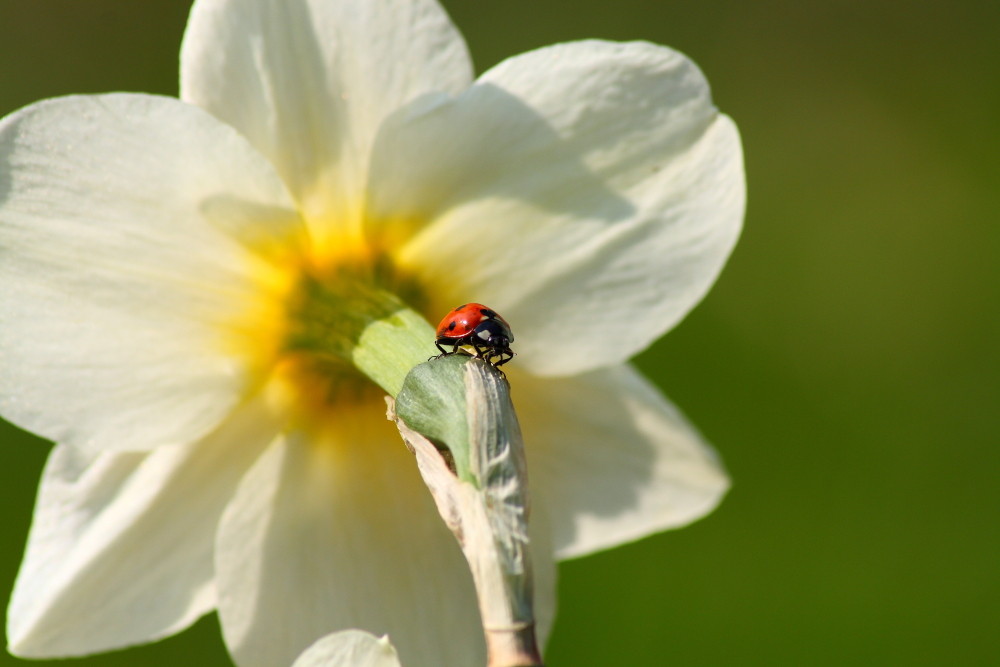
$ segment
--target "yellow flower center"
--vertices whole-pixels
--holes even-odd
[[[420,287],[397,268],[389,257],[358,242],[340,244],[338,252],[317,252],[305,244],[288,244],[295,250],[270,261],[253,272],[260,296],[230,331],[239,335],[227,337],[241,357],[249,361],[256,387],[267,387],[298,426],[311,430],[324,429],[327,422],[341,418],[345,409],[379,400],[387,393],[395,395],[409,369],[435,355],[434,330],[419,313],[424,301]]]

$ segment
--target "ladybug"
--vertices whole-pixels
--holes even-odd
[[[476,352],[475,357],[484,359],[496,366],[501,366],[515,356],[508,346],[515,340],[509,325],[496,311],[478,303],[469,303],[458,307],[445,316],[437,328],[435,346],[445,355],[457,353],[462,346],[472,347]],[[453,346],[451,351],[446,351],[441,344]],[[500,359],[494,362],[494,358]]]

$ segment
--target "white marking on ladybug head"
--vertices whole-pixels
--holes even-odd
[[[489,341],[491,337],[491,333],[488,329],[484,329],[479,331],[476,335],[480,338],[486,341]]]

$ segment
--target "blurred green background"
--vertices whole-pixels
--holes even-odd
[[[1000,387],[998,251],[1000,247],[1000,46],[1000,2],[723,0],[681,2],[548,0],[445,3],[468,40],[479,72],[512,54],[551,43],[589,37],[648,40],[684,50],[707,72],[718,106],[736,120],[743,134],[750,188],[745,235],[711,296],[679,327],[637,360],[720,449],[735,481],[733,491],[715,514],[687,529],[562,565],[559,619],[547,653],[550,665],[986,665],[1000,661],[1000,442],[996,430]],[[177,55],[188,6],[180,0],[1,0],[0,5],[0,115],[38,99],[67,93],[127,90],[175,94]],[[6,602],[20,557],[47,444],[0,423],[0,595]],[[77,661],[81,665],[227,665],[214,616],[187,632],[153,646]],[[0,654],[0,665],[25,664]]]

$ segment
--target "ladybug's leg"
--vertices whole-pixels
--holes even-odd
[[[513,359],[514,353],[509,350],[504,350],[497,354],[500,358],[500,360],[494,364],[498,367],[508,362]]]
[[[462,344],[458,343],[453,343],[447,342],[445,343],[454,345],[451,351],[445,350],[442,346],[440,341],[435,341],[435,345],[441,354],[430,358],[433,359],[442,358],[440,357],[456,354],[459,350]]]
[[[460,340],[453,343],[449,343],[452,345],[452,350],[446,354],[452,355],[460,352],[464,352],[463,347],[468,344],[464,342]]]

